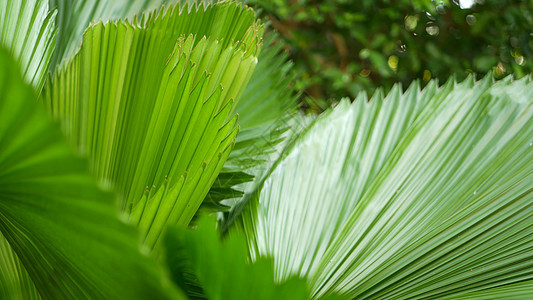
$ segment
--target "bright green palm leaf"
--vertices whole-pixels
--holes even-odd
[[[75,148],[82,154],[89,156],[92,170],[102,185],[115,188],[120,196],[122,210],[131,214],[132,220],[140,225],[147,247],[153,248],[165,224],[188,224],[204,198],[230,152],[237,133],[236,118],[231,115],[234,105],[253,72],[257,59],[254,55],[259,49],[262,27],[254,23],[253,11],[234,3],[224,3],[213,6],[179,10],[177,6],[163,14],[155,12],[141,21],[109,23],[92,25],[85,33],[81,50],[65,68],[60,70],[46,89],[46,104],[53,116],[62,121],[64,131]]]
[[[220,32],[220,34],[227,33],[229,43],[231,38],[242,34],[242,28],[243,15],[249,21],[254,22],[254,14],[248,9],[244,10],[236,7],[242,5],[228,2],[234,9],[220,8],[225,5],[212,6],[210,1],[189,1],[190,3],[183,5],[171,5],[177,0],[115,0],[111,1],[91,0],[82,1],[68,0],[50,0],[50,7],[58,9],[58,24],[59,28],[57,46],[53,59],[52,70],[58,65],[66,63],[78,50],[82,41],[83,33],[89,25],[99,21],[132,19],[137,16],[156,9],[164,10],[171,9],[175,15],[179,11],[206,11],[207,17],[211,17],[210,22],[196,23],[197,17],[182,22],[182,34],[197,33],[200,37],[228,29],[235,29],[236,33],[226,32]],[[228,22],[236,22],[232,24],[227,28]],[[222,38],[224,35],[215,35]],[[162,5],[168,6],[161,9]],[[184,16],[191,15],[185,13]],[[199,25],[196,29],[191,29]]]
[[[16,59],[19,63],[24,79],[29,83],[39,92],[43,87],[50,63],[51,57],[54,49],[57,32],[55,25],[57,11],[50,12],[48,8],[48,1],[42,0],[33,0],[29,1],[19,0],[5,0],[0,3],[0,45],[6,48]]]
[[[258,57],[258,64],[234,111],[239,114],[239,122],[240,129],[235,146],[223,168],[216,183],[210,191],[204,202],[203,208],[208,207],[217,210],[228,210],[234,203],[239,203],[245,192],[250,192],[258,185],[275,161],[279,158],[286,144],[301,131],[302,125],[297,109],[299,95],[292,85],[294,74],[292,70],[292,63],[288,61],[287,54],[282,50],[283,44],[277,39],[276,33],[270,32],[264,38],[264,44]],[[226,201],[221,206],[220,201],[235,198],[234,200]]]
[[[52,71],[61,63],[65,62],[76,53],[80,46],[83,34],[85,30],[91,23],[95,23],[101,20],[114,20],[128,18],[146,11],[157,9],[163,4],[173,1],[157,0],[87,0],[83,1],[71,0],[49,0],[50,7],[58,10],[58,39],[57,48],[54,54],[52,67]]]
[[[287,54],[282,51],[283,44],[276,40],[277,35],[272,32],[265,36],[264,46],[258,57],[258,64],[235,110],[239,115],[239,123],[241,127],[235,147],[225,167],[227,169],[245,170],[260,163],[254,161],[263,159],[280,141],[284,132],[291,129],[290,120],[297,111],[299,94],[295,90],[292,84],[294,77],[292,70],[292,62],[288,61]]]
[[[358,298],[428,298],[459,294],[492,288],[533,278],[533,269],[527,262],[533,258],[532,204],[533,172],[533,86],[528,79],[517,81],[506,80],[493,84],[488,77],[478,83],[468,80],[458,85],[451,81],[439,89],[433,81],[421,92],[414,83],[403,96],[397,86],[384,100],[379,93],[368,103],[363,95],[350,105],[346,100],[320,118],[276,167],[249,203],[240,222],[249,239],[253,256],[269,255],[274,257],[277,275],[280,279],[296,274],[308,277],[315,296],[335,292]]]
[[[19,75],[18,68],[3,49],[0,53],[0,64],[5,67],[0,70],[0,178],[0,231],[3,237],[0,243],[1,287],[0,295],[7,297],[36,298],[36,289],[43,298],[54,299],[71,298],[126,299],[167,298],[179,297],[171,289],[163,284],[163,278],[155,263],[139,252],[137,235],[134,229],[122,223],[117,217],[113,195],[99,190],[87,169],[87,162],[75,156],[56,125],[52,124],[41,107],[35,104],[36,97],[29,86],[25,85]]]

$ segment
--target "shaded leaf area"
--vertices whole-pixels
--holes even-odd
[[[3,272],[0,272],[0,299],[7,299],[20,300],[27,299],[41,299],[40,295],[32,281],[28,273],[22,264],[16,253],[1,233],[0,234],[0,269]]]
[[[55,25],[57,11],[49,11],[48,6],[48,1],[44,0],[27,1],[19,0],[5,0],[0,3],[0,45],[7,49],[12,56],[19,62],[21,71],[25,81],[33,86],[37,91],[41,91],[44,84],[54,49],[57,32]]]
[[[292,85],[294,78],[292,63],[288,60],[287,55],[282,49],[283,44],[278,41],[276,33],[269,33],[263,40],[264,45],[258,57],[258,63],[251,78],[235,108],[235,112],[239,115],[239,122],[240,130],[237,136],[236,143],[228,159],[224,165],[217,185],[212,187],[206,198],[202,207],[210,211],[228,211],[235,203],[240,201],[245,191],[250,191],[256,186],[267,171],[281,154],[284,146],[289,140],[299,132],[299,127],[295,123],[298,107],[297,99],[299,95]],[[227,199],[234,199],[231,201],[220,202]]]
[[[533,87],[528,78],[517,81],[508,79],[498,82],[488,77],[476,83],[471,78],[459,84],[451,80],[441,87],[433,80],[422,91],[416,82],[403,94],[397,85],[385,98],[379,92],[369,102],[363,93],[351,104],[345,100],[319,118],[278,165],[248,203],[235,228],[246,232],[253,257],[264,255],[274,257],[276,274],[278,280],[295,275],[308,278],[314,297],[336,292],[355,298],[433,298],[482,291],[532,279],[533,270],[528,262],[533,258],[532,198],[533,180]]]
[[[236,104],[235,112],[239,114],[239,124],[241,128],[234,149],[225,165],[224,169],[244,170],[262,163],[275,148],[282,138],[282,134],[291,128],[289,119],[297,112],[299,94],[292,84],[294,79],[293,64],[288,60],[287,53],[282,49],[283,43],[277,40],[278,36],[272,32],[264,37],[264,46],[258,57],[258,63],[249,83],[243,93],[240,101]]]
[[[75,298],[114,299],[179,298],[153,261],[142,255],[139,251],[136,231],[118,220],[113,195],[100,190],[88,170],[86,161],[76,157],[64,139],[58,126],[51,123],[42,107],[36,104],[36,98],[31,87],[25,84],[18,71],[18,67],[5,50],[0,50],[0,57],[0,93],[0,195],[0,264],[2,268],[0,296],[6,299],[16,298],[31,299],[39,298],[37,292],[44,298],[51,299]]]
[[[216,223],[214,219],[203,217],[198,222],[196,230],[188,230],[175,227],[169,229],[165,238],[165,244],[167,248],[167,264],[172,274],[173,280],[185,290],[191,298],[224,299],[307,299],[308,295],[305,280],[297,278],[291,278],[281,283],[275,283],[271,259],[261,258],[257,260],[252,264],[248,263],[246,240],[243,235],[235,235],[229,236],[222,240],[216,228]]]
[[[218,174],[218,176],[211,187],[201,206],[200,211],[208,213],[223,212],[227,212],[231,208],[227,204],[222,202],[224,200],[237,198],[241,198],[245,194],[244,191],[240,190],[240,185],[254,181],[255,176],[244,172],[239,172],[222,172]]]
[[[46,89],[45,103],[53,117],[62,121],[62,128],[78,152],[89,157],[92,171],[104,186],[119,191],[121,210],[131,214],[131,219],[140,226],[145,245],[153,249],[165,224],[188,224],[203,200],[230,152],[237,133],[236,117],[230,117],[234,104],[249,80],[257,61],[256,57],[262,32],[262,26],[255,24],[252,11],[235,3],[223,3],[218,5],[179,10],[178,5],[165,13],[155,12],[139,21],[98,24],[90,27],[85,33],[81,50],[65,68],[56,73]]]

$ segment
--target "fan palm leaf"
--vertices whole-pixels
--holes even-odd
[[[154,12],[143,18],[104,24],[100,22],[88,28],[85,33],[80,51],[65,67],[56,72],[46,89],[45,104],[53,117],[60,120],[65,134],[78,152],[89,157],[92,171],[103,187],[116,189],[121,199],[120,206],[140,227],[147,247],[152,249],[166,224],[188,224],[205,197],[231,150],[238,130],[233,112],[235,104],[251,76],[256,63],[262,29],[255,21],[252,11],[235,3],[223,3],[210,6],[172,7],[165,11]]]
[[[281,280],[289,276],[297,275],[308,278],[314,297],[336,292],[354,298],[434,298],[502,289],[507,285],[531,279],[533,275],[532,203],[533,179],[533,85],[526,79],[515,81],[508,79],[495,83],[488,77],[475,84],[471,78],[457,85],[452,79],[440,89],[434,81],[421,91],[415,82],[404,95],[398,86],[384,98],[380,92],[369,102],[363,94],[351,104],[344,100],[333,110],[320,117],[276,166],[262,186],[250,199],[236,226],[248,236],[252,257],[270,256],[274,258],[277,278]]]
[[[7,49],[15,58],[19,63],[21,71],[25,80],[33,86],[37,91],[41,91],[44,84],[54,49],[57,32],[55,25],[57,10],[49,11],[48,5],[48,1],[44,0],[29,1],[17,0],[7,0],[0,3],[0,45]]]
[[[110,20],[115,21],[120,19],[131,18],[145,11],[151,11],[159,8],[164,4],[170,4],[176,1],[154,0],[115,0],[111,1],[91,0],[80,1],[72,0],[48,0],[51,8],[57,10],[57,25],[58,29],[57,40],[57,46],[52,59],[51,70],[54,71],[59,66],[66,63],[79,49],[82,39],[83,34],[88,26],[92,23],[96,23],[101,20],[105,21]]]
[[[292,64],[283,50],[283,43],[277,40],[277,36],[274,32],[270,32],[265,35],[263,42],[264,44],[258,56],[258,64],[234,111],[239,115],[239,124],[240,130],[237,136],[235,146],[223,167],[222,171],[204,202],[204,207],[212,207],[216,210],[228,210],[247,192],[252,191],[256,185],[260,182],[264,175],[281,154],[285,145],[301,130],[298,109],[298,100],[299,94],[293,86],[294,73],[292,69]],[[233,197],[233,201],[225,201],[225,205],[221,205],[220,201]]]

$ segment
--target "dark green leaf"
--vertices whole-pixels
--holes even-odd
[[[0,234],[0,264],[2,270],[0,295],[8,299],[12,297],[33,298],[36,294],[29,279],[43,298],[50,299],[77,298],[118,299],[175,298],[179,297],[153,261],[140,253],[136,231],[119,220],[113,195],[100,190],[88,170],[86,161],[75,156],[63,137],[59,128],[48,119],[42,107],[36,104],[36,97],[31,88],[23,83],[16,65],[4,50],[0,50],[0,109]]]

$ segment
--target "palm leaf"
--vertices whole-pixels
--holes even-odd
[[[218,30],[226,30],[227,28],[217,26],[230,21],[242,22],[243,17],[237,14],[245,14],[247,19],[253,22],[254,16],[250,10],[237,10],[237,4],[232,3],[233,10],[224,9],[220,9],[220,5],[214,8],[211,1],[200,0],[188,1],[188,3],[179,5],[171,5],[180,1],[174,0],[115,0],[111,1],[89,0],[84,1],[68,0],[50,0],[50,7],[58,9],[58,24],[59,30],[57,40],[57,48],[54,54],[52,65],[52,71],[55,67],[66,63],[78,50],[82,41],[82,37],[84,32],[88,26],[102,20],[107,21],[113,21],[131,19],[146,12],[151,12],[157,9],[166,10],[160,6],[165,5],[176,14],[179,11],[195,11],[207,10],[207,12],[212,18],[209,23],[202,23],[203,29],[209,29],[204,32],[200,31],[197,32],[200,38],[205,33],[214,33]],[[182,23],[190,29],[199,24],[189,23],[184,21]],[[241,24],[233,24],[236,30],[242,30]],[[184,27],[183,33],[193,33],[196,31],[186,31]],[[238,36],[238,32],[231,36]],[[228,35],[228,42],[230,42],[230,35]],[[223,37],[221,34],[217,37]],[[198,26],[195,30],[199,30]]]
[[[451,297],[447,297],[444,299],[459,299],[457,300],[466,299],[529,299],[533,293],[533,280],[527,280],[529,281],[520,282],[512,284],[490,288],[485,290],[460,294],[455,294]]]
[[[0,45],[7,49],[15,58],[19,63],[21,71],[25,80],[29,83],[38,91],[42,89],[50,63],[51,57],[54,49],[57,31],[54,27],[57,13],[57,11],[48,11],[48,1],[44,0],[25,1],[21,0],[5,0],[0,3]]]
[[[144,11],[152,11],[171,1],[159,0],[115,0],[111,1],[91,0],[80,1],[72,0],[49,0],[50,6],[58,11],[57,21],[58,27],[57,48],[53,55],[52,70],[55,70],[61,63],[65,63],[76,53],[80,46],[85,29],[92,23],[96,23],[100,20],[115,20],[129,18]]]
[[[81,50],[65,68],[56,73],[46,90],[46,105],[54,118],[61,120],[64,131],[78,152],[89,157],[91,169],[103,186],[116,189],[121,199],[120,206],[140,227],[147,246],[153,248],[165,224],[188,224],[203,200],[230,152],[237,133],[236,118],[231,116],[234,105],[249,79],[256,64],[262,27],[254,23],[253,11],[234,3],[222,3],[214,6],[185,8],[174,7],[166,11],[155,12],[140,20],[93,25],[85,33]]]
[[[285,145],[302,130],[301,117],[298,113],[298,102],[299,94],[293,87],[294,74],[292,67],[292,62],[288,61],[287,55],[283,50],[283,45],[277,38],[276,32],[269,32],[263,39],[264,44],[258,57],[258,64],[235,109],[239,117],[240,132],[237,136],[236,143],[222,170],[216,185],[212,187],[205,200],[202,207],[217,211],[227,211],[242,199],[246,192],[252,191],[261,181],[270,168],[283,152]]]
[[[194,290],[188,290],[190,297],[203,297],[205,292],[206,299],[307,299],[308,294],[305,281],[297,278],[291,278],[281,283],[275,283],[274,278],[271,259],[263,258],[256,260],[252,265],[247,262],[248,258],[245,237],[241,235],[234,235],[227,237],[222,241],[216,228],[214,219],[200,218],[196,230],[189,230],[177,228],[170,228],[165,238],[165,244],[167,248],[167,264],[172,273],[173,279],[185,289],[195,287]],[[198,284],[202,289],[202,293],[198,293]],[[194,276],[195,280],[186,280]]]
[[[175,298],[179,296],[163,280],[162,274],[155,263],[139,252],[136,231],[117,219],[113,195],[99,190],[87,169],[87,162],[75,156],[64,139],[58,127],[50,122],[41,106],[35,105],[36,97],[29,86],[24,84],[15,64],[6,51],[0,50],[0,57],[0,93],[0,195],[0,265],[2,269],[0,280],[0,295],[6,299],[20,298],[29,299],[41,297],[51,299],[78,298],[117,299]]]
[[[296,274],[308,278],[314,297],[336,292],[355,298],[430,298],[459,295],[501,287],[533,278],[533,267],[527,262],[533,260],[533,226],[532,192],[533,184],[533,86],[527,78],[519,81],[506,80],[495,83],[488,77],[477,83],[470,79],[460,84],[451,81],[440,88],[432,81],[422,92],[415,83],[402,95],[398,86],[384,99],[379,92],[369,103],[363,94],[352,104],[343,101],[333,110],[320,117],[272,172],[263,185],[251,198],[238,223],[248,237],[253,257],[265,255],[274,257],[277,279],[282,279]]]
[[[282,50],[283,44],[277,40],[277,36],[273,31],[265,36],[264,42],[265,46],[258,57],[258,64],[235,110],[239,115],[239,123],[241,127],[234,150],[225,166],[225,169],[242,171],[261,163],[261,159],[266,159],[269,153],[275,150],[275,146],[279,143],[283,133],[291,129],[290,120],[297,112],[299,94],[292,85],[295,75],[292,70],[292,62],[288,61],[287,54]]]

